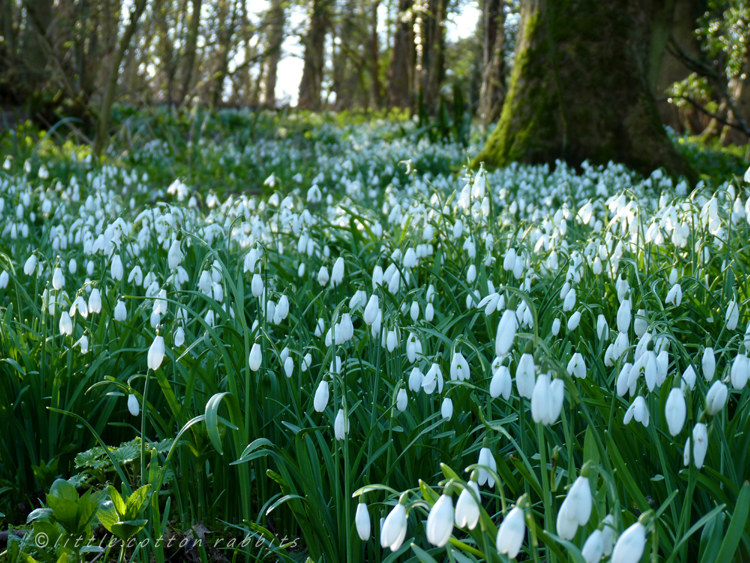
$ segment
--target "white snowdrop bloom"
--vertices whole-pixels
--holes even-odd
[[[678,306],[681,304],[682,296],[682,289],[680,284],[674,284],[670,289],[665,300],[665,303],[675,305],[673,306]]]
[[[740,390],[744,389],[750,376],[750,357],[749,359],[745,353],[738,353],[733,360],[730,373],[730,376],[733,388]]]
[[[371,523],[369,513],[367,506],[364,502],[359,502],[357,508],[355,515],[355,525],[358,535],[362,541],[368,541],[371,533]]]
[[[713,348],[709,347],[706,347],[703,352],[701,365],[704,376],[708,382],[712,381],[715,373],[716,363]]]
[[[457,380],[461,381],[470,379],[470,369],[468,363],[461,352],[456,352],[453,357],[450,368],[450,377],[453,381]]]
[[[73,325],[71,317],[67,311],[62,311],[59,323],[60,334],[70,336],[73,332]]]
[[[410,309],[410,316],[413,322],[417,323],[419,316],[419,305],[417,301],[413,301],[411,306]]]
[[[427,395],[431,395],[437,387],[439,393],[442,392],[443,382],[443,377],[441,369],[437,363],[433,363],[431,367],[423,378],[422,387]]]
[[[533,356],[529,353],[524,353],[519,360],[516,371],[516,384],[517,390],[520,396],[531,400],[535,383],[535,377],[536,369]]]
[[[558,513],[557,526],[558,535],[564,539],[573,539],[576,534],[578,526],[586,526],[591,514],[593,501],[588,477],[579,476],[571,487]]]
[[[477,272],[475,264],[471,264],[468,269],[467,272],[467,283],[472,284],[476,280]]]
[[[428,542],[440,548],[444,547],[448,542],[451,537],[454,525],[454,510],[452,497],[446,494],[442,494],[429,512],[426,524],[426,535]]]
[[[97,314],[101,313],[102,307],[102,303],[101,294],[98,288],[93,288],[88,301],[88,306],[89,312],[93,314]]]
[[[381,529],[381,548],[390,548],[392,552],[396,552],[402,545],[406,535],[407,529],[407,516],[405,506],[399,503],[394,508],[385,519]]]
[[[124,274],[124,270],[122,261],[119,254],[115,254],[112,258],[111,267],[111,275],[114,280],[121,281]]]
[[[725,325],[728,331],[735,330],[737,326],[739,318],[739,307],[734,298],[727,307],[725,318]]]
[[[389,352],[393,352],[398,345],[398,338],[397,334],[395,330],[391,330],[387,332],[386,341],[386,345]]]
[[[685,422],[687,413],[687,407],[683,391],[679,388],[673,388],[670,392],[665,405],[665,415],[670,433],[673,437],[678,435],[681,432]]]
[[[554,337],[558,336],[561,326],[561,322],[559,318],[555,318],[552,325],[551,330],[551,331]]]
[[[549,374],[540,374],[537,379],[531,399],[531,410],[532,418],[535,423],[541,423],[548,426],[556,422],[560,415],[564,399],[564,382],[560,379],[555,379],[553,382]]]
[[[576,302],[576,289],[570,289],[564,298],[563,307],[563,311],[568,312],[572,310],[575,306]]]
[[[617,317],[617,328],[620,333],[627,333],[630,327],[631,319],[632,304],[629,299],[621,300],[620,306],[618,310]]]
[[[338,286],[342,282],[344,277],[345,265],[343,257],[339,257],[334,264],[332,271],[331,278],[331,283],[333,287]],[[320,281],[320,275],[319,277],[319,283]],[[321,285],[325,285],[323,282]]]
[[[626,425],[633,419],[640,423],[645,427],[648,427],[650,420],[650,415],[645,400],[642,396],[638,396],[629,407],[626,412],[623,423]]]
[[[478,523],[481,513],[478,501],[481,497],[480,490],[477,482],[473,481],[468,481],[468,487],[463,489],[456,504],[454,521],[457,528],[467,528],[472,531]]]
[[[449,420],[453,417],[453,404],[450,398],[447,397],[443,399],[441,406],[441,414],[444,419]]]
[[[143,275],[141,267],[137,264],[131,271],[127,280],[128,284],[133,283],[137,286],[142,286],[143,282]]]
[[[65,279],[61,268],[56,267],[53,274],[52,283],[54,290],[60,290],[64,287],[65,283]]]
[[[640,522],[636,522],[627,529],[618,539],[614,547],[612,554],[611,563],[637,563],[640,561],[646,546],[646,529]]]
[[[497,398],[501,396],[506,400],[510,398],[512,387],[512,383],[510,371],[508,367],[504,365],[500,365],[494,372],[490,384],[490,396],[493,398]]]
[[[507,354],[512,347],[515,340],[518,323],[515,312],[511,310],[504,311],[498,326],[495,347],[495,352],[496,356],[503,356]]]
[[[250,369],[254,372],[258,371],[262,363],[262,352],[260,344],[257,342],[255,342],[252,347],[249,356],[249,365]]]
[[[602,531],[597,529],[592,532],[587,539],[582,549],[582,554],[586,563],[598,563],[603,556],[604,552],[603,534]]]
[[[597,320],[597,335],[600,340],[607,340],[609,337],[609,327],[607,323],[606,319],[603,314],[599,314]]]
[[[720,381],[716,381],[709,390],[706,396],[706,411],[710,416],[715,416],[725,407],[728,396],[728,389],[726,385]]]
[[[428,322],[432,322],[432,321],[434,317],[434,308],[432,303],[428,303],[425,309],[425,320]]]
[[[642,337],[646,332],[648,328],[648,322],[645,317],[646,313],[644,309],[639,309],[633,324],[634,327],[634,331],[638,337]]]
[[[478,464],[488,467],[494,471],[497,469],[496,461],[489,448],[484,447],[480,449]],[[486,469],[479,467],[478,483],[481,487],[486,484],[491,488],[494,487],[495,481],[491,473]]]
[[[345,415],[343,409],[339,409],[334,424],[334,432],[336,440],[343,440],[349,431],[349,423],[348,419]]]
[[[174,335],[174,343],[175,347],[180,347],[184,344],[185,340],[185,333],[184,328],[181,326],[175,330]]]
[[[154,371],[158,370],[162,363],[165,353],[165,348],[163,336],[157,335],[151,345],[148,352],[147,359],[148,368]]]
[[[581,317],[581,312],[576,310],[571,316],[568,322],[567,328],[569,332],[575,331],[578,327],[580,323]]]
[[[330,394],[329,389],[329,383],[325,380],[321,380],[321,381],[317,388],[314,398],[314,409],[318,412],[323,412],[327,406]]]
[[[402,388],[399,391],[397,395],[396,404],[397,409],[401,412],[405,411],[408,405],[408,395],[406,390]]]
[[[506,518],[502,521],[498,530],[496,541],[496,547],[499,554],[507,554],[510,559],[515,559],[520,551],[526,531],[526,528],[523,510],[516,506],[508,514]]]
[[[697,423],[694,427],[692,435],[692,457],[696,468],[699,469],[703,466],[708,446],[708,437],[707,428],[704,423]]]
[[[184,255],[181,249],[180,243],[178,240],[174,240],[172,243],[168,252],[168,267],[172,270],[176,270],[182,262]]]
[[[582,356],[579,352],[575,352],[569,361],[566,368],[568,375],[575,375],[575,377],[582,379],[586,377],[587,369],[585,362]]]
[[[410,390],[415,393],[419,392],[422,387],[424,376],[419,367],[414,367],[411,371],[409,378],[408,385]]]
[[[623,397],[628,391],[631,385],[630,376],[633,365],[632,363],[626,362],[622,367],[617,378],[616,384],[616,388],[618,396]]]
[[[114,317],[116,321],[123,322],[127,319],[127,310],[125,304],[122,300],[118,300],[117,304],[114,310]]]
[[[129,394],[127,402],[127,406],[129,411],[132,416],[138,416],[140,412],[140,405],[138,400],[136,396],[132,394]]]
[[[4,270],[0,273],[0,289],[6,289],[9,283],[9,276],[8,271]]]
[[[318,283],[322,286],[326,286],[329,280],[329,274],[327,266],[322,266],[318,273],[317,279]]]
[[[68,270],[70,274],[75,274],[77,270],[77,263],[75,259],[71,258],[68,264]]]

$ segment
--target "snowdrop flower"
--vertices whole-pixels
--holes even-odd
[[[328,270],[326,266],[322,266],[319,271],[317,278],[318,283],[322,286],[324,286],[328,283],[329,279],[329,275]]]
[[[576,289],[570,289],[567,293],[564,298],[563,307],[563,312],[567,312],[571,311],[574,307],[576,303]]]
[[[406,535],[407,529],[407,518],[405,506],[399,503],[387,516],[381,529],[381,547],[386,548],[390,548],[392,552],[397,551],[402,545]]]
[[[712,381],[715,373],[716,363],[714,353],[712,347],[706,347],[703,352],[702,359],[702,369],[704,376],[708,382]]]
[[[472,531],[476,526],[480,517],[480,507],[477,501],[481,498],[479,486],[476,481],[470,480],[468,483],[468,487],[463,489],[456,504],[455,513],[455,525],[460,528],[467,528]]]
[[[683,392],[680,388],[675,387],[671,390],[665,405],[665,415],[670,433],[673,437],[678,435],[682,430],[686,419],[687,409],[685,398]]]
[[[138,416],[140,411],[140,407],[139,402],[136,396],[132,394],[129,394],[127,402],[127,406],[132,416]]]
[[[541,423],[548,426],[557,421],[560,415],[564,399],[564,383],[562,379],[556,379],[552,382],[549,373],[545,374],[540,374],[535,385],[531,400],[531,408],[532,418],[535,423]]]
[[[693,453],[693,460],[696,468],[701,469],[703,465],[707,451],[708,441],[707,426],[703,423],[697,423],[694,427],[692,435]]]
[[[597,335],[600,340],[607,340],[609,337],[609,329],[605,316],[599,313],[597,320]]]
[[[642,337],[647,331],[648,327],[648,323],[645,317],[646,315],[645,309],[639,309],[635,320],[633,324],[634,328],[634,331],[638,337]]]
[[[561,322],[559,318],[555,318],[552,325],[551,330],[554,337],[558,336],[561,326]]]
[[[355,515],[355,526],[359,536],[362,541],[368,541],[371,533],[371,522],[369,512],[367,506],[364,502],[359,502]]]
[[[490,449],[486,447],[481,447],[479,455],[478,464],[488,467],[494,471],[496,471],[497,467],[496,461],[493,456]],[[490,488],[494,487],[495,481],[491,473],[486,469],[479,467],[478,484],[481,486],[487,484]]]
[[[496,540],[496,547],[499,554],[507,554],[510,559],[515,559],[521,548],[525,534],[526,529],[523,510],[517,505],[508,514],[499,527]]]
[[[578,326],[580,322],[581,316],[581,312],[576,310],[571,316],[568,322],[567,328],[569,332],[575,331]]]
[[[644,427],[648,427],[650,420],[650,415],[645,400],[642,396],[638,396],[628,408],[624,417],[624,423],[626,426],[634,417],[636,421],[641,423]]]
[[[441,414],[444,419],[449,420],[452,418],[453,412],[453,404],[451,399],[447,397],[443,401],[441,407]]]
[[[72,320],[68,312],[63,311],[60,319],[59,324],[60,334],[69,336],[72,335],[73,329],[73,325]]]
[[[738,305],[734,299],[728,305],[725,317],[725,325],[728,330],[735,330],[737,326],[739,318],[739,309]]]
[[[38,260],[36,256],[32,254],[25,263],[24,268],[24,273],[28,276],[33,275],[36,270],[37,266]]]
[[[334,264],[331,275],[331,282],[333,287],[338,286],[342,282],[344,277],[345,265],[343,257],[339,257]],[[320,281],[320,275],[319,277],[319,283]],[[325,285],[323,282],[321,285]]]
[[[631,321],[631,317],[632,305],[629,298],[621,301],[620,306],[618,310],[617,317],[617,328],[620,333],[627,333],[629,329]]]
[[[573,539],[577,531],[577,527],[586,525],[590,517],[592,509],[592,495],[589,480],[587,476],[581,475],[576,480],[570,489],[566,498],[563,502],[558,515],[557,524],[557,529],[558,535],[564,539]]]
[[[638,522],[632,525],[619,537],[612,553],[611,563],[637,563],[641,560],[646,544],[646,530],[644,525]]]
[[[416,323],[419,317],[419,305],[417,301],[413,301],[410,310],[410,316],[412,320],[412,321]]]
[[[111,275],[114,280],[121,281],[124,274],[124,270],[122,261],[119,254],[115,254],[112,259],[111,266]]]
[[[443,493],[431,509],[428,516],[426,526],[426,535],[428,542],[440,548],[444,547],[448,542],[452,534],[454,523],[454,510],[452,497]]]
[[[366,324],[370,326],[376,321],[377,315],[379,311],[379,299],[377,295],[373,293],[370,298],[364,310],[363,319]]]
[[[62,271],[60,267],[56,267],[53,274],[52,283],[54,289],[59,290],[63,288],[65,284],[65,279]]]
[[[623,365],[619,373],[616,384],[616,388],[618,396],[623,397],[628,391],[632,383],[630,377],[633,364],[628,362]],[[637,384],[637,375],[634,379]]]
[[[597,529],[593,531],[584,544],[582,551],[582,554],[586,563],[598,563],[603,556],[604,548],[602,531]]]
[[[127,280],[128,284],[133,283],[137,286],[141,286],[143,282],[143,275],[142,270],[140,266],[136,265],[131,271]]]
[[[740,390],[745,387],[750,376],[750,360],[743,352],[742,354],[738,353],[732,364],[730,374],[732,385],[735,389]]]
[[[728,388],[724,383],[717,381],[710,388],[706,396],[706,412],[712,416],[716,416],[724,407],[726,403],[728,395]]]
[[[342,316],[340,324],[340,330],[341,338],[342,342],[347,342],[352,339],[354,333],[354,329],[350,314],[345,312]]]
[[[321,380],[314,397],[314,407],[315,411],[319,412],[323,412],[327,405],[329,398],[330,394],[329,389],[329,383],[325,380]]]
[[[576,352],[568,363],[567,366],[567,373],[570,375],[574,375],[578,378],[583,379],[586,377],[587,370],[585,362],[581,354]]]
[[[400,389],[398,393],[396,401],[396,405],[397,409],[401,412],[405,411],[408,405],[408,395],[405,389]]]
[[[450,368],[450,377],[452,381],[458,380],[462,381],[470,379],[470,371],[468,363],[461,352],[456,352],[453,356]]]
[[[512,383],[510,371],[508,367],[501,364],[494,371],[489,390],[491,398],[497,398],[502,395],[505,400],[509,400],[512,389]]]
[[[395,330],[391,330],[387,332],[386,341],[386,345],[389,352],[393,352],[398,345],[398,338],[397,334]]]
[[[679,306],[681,302],[682,298],[682,289],[680,284],[674,284],[670,289],[665,300],[665,303],[674,305],[675,306]]]
[[[349,431],[349,423],[348,419],[344,414],[343,409],[339,409],[334,424],[334,428],[335,438],[338,440],[343,440],[345,436]]]
[[[185,335],[184,328],[181,326],[175,330],[174,335],[174,346],[180,348],[184,343],[185,339]]]
[[[434,317],[434,307],[432,303],[428,303],[425,309],[425,320],[428,322],[432,322],[432,321]]]
[[[0,289],[4,289],[7,288],[9,281],[9,275],[7,271],[3,270],[0,274]]]
[[[425,375],[423,379],[422,386],[426,394],[431,395],[434,391],[437,386],[439,391],[442,392],[443,380],[442,371],[437,363],[433,363],[430,369]]]
[[[260,344],[257,342],[255,342],[252,347],[249,356],[249,365],[250,369],[254,372],[258,371],[262,363],[262,352]]]
[[[504,311],[498,326],[495,347],[495,354],[500,357],[506,355],[512,347],[516,337],[517,326],[518,324],[515,311],[509,310]]]
[[[125,304],[122,300],[118,300],[117,304],[114,310],[114,317],[116,321],[123,322],[127,319],[127,310]]]
[[[98,288],[94,288],[91,293],[89,297],[88,304],[88,308],[90,313],[95,314],[101,313],[102,307],[102,303],[101,296],[100,292]]]
[[[414,367],[411,372],[408,383],[409,388],[412,392],[417,393],[422,387],[424,376],[420,369],[418,367]]]
[[[182,262],[184,255],[181,250],[180,246],[180,242],[178,240],[174,240],[168,252],[168,266],[170,270],[176,270]]]
[[[263,280],[260,274],[256,273],[252,276],[251,287],[251,291],[254,297],[258,298],[263,294],[264,286]]]
[[[152,344],[149,349],[147,359],[148,368],[154,371],[158,370],[163,360],[165,353],[165,346],[163,337],[157,334]]]
[[[516,373],[516,384],[517,390],[520,396],[531,400],[535,383],[535,375],[536,369],[533,357],[530,353],[524,353],[521,357],[518,363]]]

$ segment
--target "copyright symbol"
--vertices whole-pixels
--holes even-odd
[[[35,543],[37,547],[41,548],[45,548],[48,544],[49,543],[49,539],[46,533],[41,532],[37,534],[36,534],[34,540],[35,538]]]

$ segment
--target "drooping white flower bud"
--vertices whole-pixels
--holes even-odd
[[[683,392],[680,388],[672,388],[665,405],[665,416],[670,433],[673,437],[678,435],[682,430],[686,419],[687,409],[685,398]]]
[[[632,525],[619,537],[612,553],[611,563],[636,563],[640,561],[644,551],[646,543],[646,529],[639,521]]]
[[[165,353],[165,348],[163,336],[157,335],[149,349],[147,359],[148,368],[154,371],[158,370],[163,360]]]
[[[706,411],[709,415],[714,416],[718,414],[724,407],[726,403],[728,395],[728,388],[724,383],[717,381],[710,388],[706,396]]]
[[[128,397],[127,403],[128,409],[132,416],[138,416],[140,411],[140,407],[139,402],[136,396],[131,393]]]
[[[319,385],[316,391],[314,398],[314,409],[318,412],[323,412],[327,405],[329,398],[330,394],[329,389],[329,384],[327,380],[322,380]]]
[[[523,511],[517,505],[508,514],[499,527],[496,540],[496,547],[499,554],[507,554],[510,559],[515,559],[521,548],[525,534],[526,528]]]
[[[443,493],[431,509],[428,516],[426,526],[426,534],[428,542],[440,548],[444,547],[448,542],[452,534],[454,523],[454,511],[452,497]]]
[[[371,533],[371,522],[369,512],[367,506],[364,502],[359,502],[355,515],[355,525],[359,536],[362,541],[368,541]]]

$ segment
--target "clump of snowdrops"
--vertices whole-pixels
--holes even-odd
[[[634,563],[643,559],[725,561],[748,550],[748,410],[745,388],[750,375],[747,248],[750,208],[746,183],[728,182],[714,191],[673,182],[658,171],[642,181],[620,166],[567,168],[513,166],[496,172],[466,172],[457,177],[423,175],[407,161],[408,182],[391,183],[400,162],[389,162],[377,180],[388,186],[381,195],[356,176],[346,154],[313,184],[267,178],[268,197],[204,195],[177,179],[154,205],[139,196],[149,179],[114,166],[82,168],[63,178],[9,159],[0,180],[0,214],[4,245],[0,259],[0,297],[2,305],[0,405],[2,480],[19,491],[40,486],[32,467],[58,460],[61,471],[71,471],[71,452],[142,436],[141,471],[112,478],[154,487],[145,535],[154,538],[167,520],[224,522],[258,535],[279,559],[290,560],[289,547],[278,538],[298,535],[313,561],[520,560]],[[174,444],[165,455],[149,444],[172,437]],[[180,480],[160,491],[166,471],[179,473]]]

